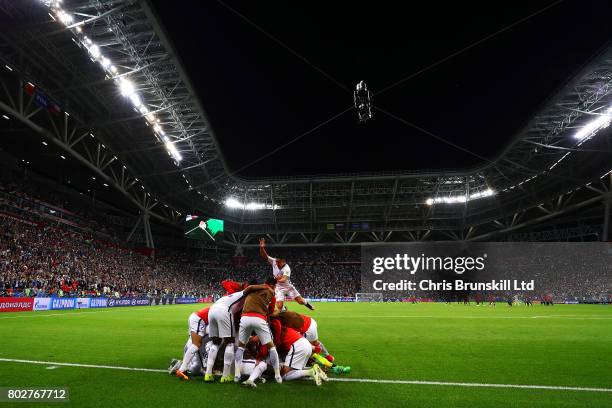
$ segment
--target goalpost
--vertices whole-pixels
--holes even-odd
[[[358,302],[382,302],[383,298],[382,293],[356,293],[355,296],[355,301]]]

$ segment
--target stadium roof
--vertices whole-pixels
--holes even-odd
[[[162,221],[177,222],[185,212],[201,212],[226,218],[230,241],[249,245],[255,235],[267,234],[278,243],[353,243],[365,240],[424,239],[482,239],[520,228],[525,223],[539,222],[610,198],[607,185],[611,168],[609,123],[612,112],[612,48],[606,48],[541,108],[523,128],[516,132],[501,153],[491,158],[464,148],[481,163],[466,170],[400,171],[335,175],[247,179],[235,177],[229,169],[201,102],[206,96],[196,93],[179,55],[147,1],[68,0],[64,2],[2,3],[2,13],[11,20],[1,34],[2,62],[0,108],[9,118],[0,122],[4,133],[24,136],[5,139],[2,144],[15,155],[31,158],[31,167],[70,179],[72,184],[82,189],[92,186],[106,194],[127,197],[129,205]],[[61,112],[54,112],[55,103]]]
[[[428,134],[432,133],[491,160],[499,153],[551,95],[559,90],[610,38],[607,7],[601,2],[562,1],[540,0],[502,4],[477,2],[422,2],[408,11],[402,2],[324,2],[290,3],[212,0],[189,3],[189,7],[177,7],[173,2],[155,1],[154,5],[175,46],[211,120],[228,166],[234,172],[246,178],[394,171],[461,169],[484,163],[482,158],[458,149]],[[359,80],[365,80],[374,94],[374,119],[364,125],[358,123],[355,110],[346,110],[352,105],[352,91]],[[280,147],[284,147],[262,161],[252,162]]]

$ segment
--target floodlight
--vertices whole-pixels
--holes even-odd
[[[120,91],[123,96],[127,96],[128,97],[132,95],[135,91],[133,83],[127,79],[121,78],[120,83]]]
[[[69,14],[62,10],[57,13],[57,16],[62,23],[67,26],[71,24],[74,20],[73,16]]]
[[[243,204],[234,198],[229,198],[225,200],[224,204],[229,208],[237,209],[238,208],[243,208],[244,206]]]
[[[141,106],[143,104],[139,95],[135,93],[132,93],[129,97],[133,105],[137,108]]]
[[[477,199],[493,196],[495,193],[495,191],[489,188],[488,189],[482,190],[473,194],[469,195],[469,197],[465,195],[447,196],[432,198],[428,198],[425,203],[430,206],[434,204],[441,203],[447,204],[464,203]]]
[[[89,52],[94,59],[96,59],[100,57],[101,53],[99,48],[98,45],[94,44],[92,44],[89,48]]]
[[[104,57],[103,57],[100,62],[102,66],[104,69],[108,69],[111,63],[111,62],[108,58]]]
[[[594,119],[587,123],[579,130],[574,134],[574,139],[582,140],[593,135],[598,131],[609,126],[612,119],[612,107],[605,111],[605,113],[599,115]]]
[[[176,147],[172,141],[164,134],[162,137],[165,145],[168,151],[174,159],[178,161],[179,163],[182,159],[181,155],[176,148]],[[183,177],[185,178],[184,174]]]

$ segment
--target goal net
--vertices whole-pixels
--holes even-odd
[[[383,297],[382,293],[356,293],[355,297],[355,301],[358,302],[381,302],[383,301]]]

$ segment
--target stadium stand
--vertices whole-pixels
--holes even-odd
[[[225,279],[244,281],[254,278],[262,280],[269,274],[269,266],[260,260],[256,252],[247,252],[247,263],[235,265],[232,257],[221,255],[201,258],[193,251],[161,250],[154,259],[131,248],[123,247],[114,242],[105,241],[79,230],[73,225],[36,218],[37,209],[26,206],[15,208],[19,200],[8,203],[4,201],[0,221],[0,294],[9,296],[80,295],[107,296],[150,296],[169,295],[218,296],[222,294],[221,281]],[[289,260],[294,271],[293,280],[304,296],[312,298],[341,297],[353,297],[360,287],[360,264],[357,251],[344,249],[316,251],[284,249],[281,254]],[[535,297],[551,296],[555,299],[586,302],[605,301],[609,298],[609,283],[605,277],[594,272],[593,276],[577,277],[558,274],[558,279],[548,282],[546,287]],[[19,196],[23,205],[31,202],[28,196]],[[502,298],[511,297],[513,292],[498,294]],[[431,294],[420,293],[416,296],[431,298]],[[3,211],[9,205],[14,212]]]
[[[230,253],[201,251],[191,248],[159,248],[151,258],[149,249],[136,247],[120,239],[123,217],[111,215],[104,211],[92,211],[79,202],[75,192],[62,194],[45,182],[12,175],[10,182],[0,182],[0,295],[17,296],[112,296],[116,297],[145,296],[149,297],[176,296],[216,297],[224,294],[219,282],[225,279],[244,281],[254,278],[263,281],[269,273],[269,266],[260,260],[258,251],[249,247],[239,263]],[[286,257],[294,272],[292,280],[303,296],[310,298],[352,298],[361,290],[359,247],[320,248],[282,248],[275,250],[275,256]],[[551,298],[557,301],[586,302],[608,302],[610,298],[610,286],[606,276],[594,271],[588,276],[558,274],[536,293],[531,300]],[[443,300],[439,294],[416,291],[413,299]],[[495,293],[498,300],[513,298],[515,292]],[[487,298],[487,293],[471,293],[470,298]],[[543,258],[538,267],[554,264]],[[524,269],[525,278],[534,276],[528,269]],[[452,294],[453,300],[458,300],[464,295]]]

